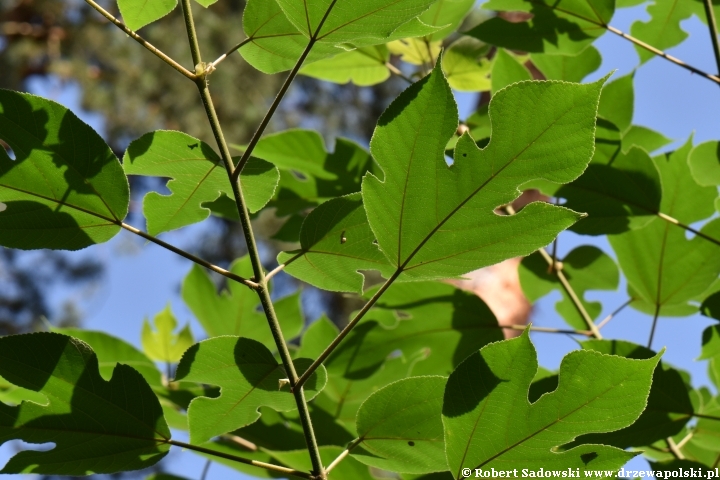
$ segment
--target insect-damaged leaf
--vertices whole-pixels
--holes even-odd
[[[430,473],[448,470],[443,438],[442,409],[444,387],[447,379],[440,376],[422,376],[399,380],[377,391],[362,404],[357,414],[357,431],[360,443],[351,452],[352,456],[363,463],[394,472],[409,473]]]
[[[18,453],[6,464],[0,473],[29,473],[63,475],[86,475],[90,473],[108,473],[146,468],[158,462],[168,451],[170,434],[157,399],[141,375],[131,367],[120,365],[116,366],[110,381],[103,380],[99,373],[97,357],[87,344],[67,336],[54,333],[38,333],[0,338],[0,375],[15,385],[44,394],[49,402],[44,406],[29,401],[12,408],[0,402],[0,444],[8,440],[19,439],[31,443],[53,442],[56,446],[48,451],[26,451]]]
[[[456,130],[458,119],[455,101],[438,63],[432,74],[410,87],[393,102],[380,118],[371,143],[371,152],[385,173],[384,182],[370,174],[364,178],[362,187],[363,199],[369,222],[381,249],[393,266],[409,279],[445,278],[462,274],[519,255],[526,255],[551,241],[559,232],[573,224],[582,215],[570,210],[542,203],[531,203],[515,216],[496,215],[495,209],[514,200],[520,193],[517,187],[533,179],[541,178],[558,183],[573,181],[586,167],[592,153],[596,109],[602,81],[586,85],[551,82],[520,82],[497,93],[490,103],[493,136],[488,146],[481,151],[469,135],[462,135],[455,148],[455,162],[448,168],[444,156],[445,146]]]
[[[144,135],[130,144],[124,157],[123,166],[127,174],[171,178],[167,185],[172,194],[162,195],[151,191],[143,200],[143,210],[147,220],[148,233],[154,235],[202,221],[210,215],[210,210],[206,204],[215,201],[222,193],[234,199],[231,185],[221,159],[209,145],[182,132],[170,131],[156,131]],[[260,210],[272,197],[278,182],[278,170],[267,162],[256,158],[251,158],[239,177],[248,207],[251,213]]]
[[[545,394],[532,404],[528,400],[528,390],[537,369],[536,353],[527,330],[519,338],[488,345],[462,362],[448,379],[443,406],[443,418],[448,465],[455,478],[462,478],[462,468],[474,468],[505,470],[515,468],[558,470],[570,468],[584,470],[617,470],[636,454],[604,445],[585,444],[563,452],[556,452],[555,447],[561,446],[586,433],[611,431],[628,426],[637,419],[646,405],[654,368],[659,360],[659,355],[647,360],[634,360],[582,350],[574,351],[565,356],[560,366],[558,387],[554,392]]]
[[[184,354],[177,368],[176,379],[219,386],[222,390],[218,398],[197,397],[191,402],[188,411],[191,443],[200,444],[208,441],[215,436],[232,431],[255,422],[260,416],[259,407],[268,406],[278,411],[290,411],[296,408],[295,400],[287,385],[282,386],[279,381],[288,377],[282,364],[278,364],[269,349],[255,340],[232,336],[221,336],[197,343]],[[324,386],[327,378],[325,370],[321,365],[304,385],[307,401],[311,400]],[[295,365],[299,375],[313,362],[309,359],[295,359]]]
[[[0,89],[0,139],[7,143],[16,155],[12,160],[4,148],[0,148],[0,246],[30,250],[42,248],[75,250],[110,240],[121,228],[119,224],[127,215],[129,203],[129,187],[120,163],[110,148],[92,128],[80,120],[69,110],[55,102],[32,95]]]

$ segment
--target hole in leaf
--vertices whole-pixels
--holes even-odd
[[[5,141],[0,140],[0,144],[4,149],[7,154],[12,161],[16,161],[16,156],[14,152],[7,143],[3,142]]]
[[[0,212],[2,212],[6,210],[7,209],[7,205],[1,202],[0,203]]]
[[[407,441],[408,445],[412,447],[416,445],[415,444],[413,441],[408,441],[408,443]]]
[[[24,451],[37,451],[42,452],[51,450],[55,448],[56,444],[52,442],[37,444],[30,443],[19,440],[14,440],[4,443],[0,448],[0,469],[2,469],[7,462],[18,453]]]
[[[292,175],[296,177],[299,180],[303,181],[307,181],[307,176],[300,172],[295,170],[291,170]]]
[[[447,165],[453,165],[454,161],[454,159],[448,155],[445,155],[445,160]]]
[[[463,157],[467,157],[467,153],[463,153],[462,155]]]
[[[191,151],[192,150],[198,147],[199,145],[199,143],[193,143],[195,144],[189,144],[188,147]]]

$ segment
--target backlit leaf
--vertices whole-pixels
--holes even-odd
[[[381,83],[390,77],[390,72],[385,64],[389,59],[388,48],[382,45],[360,48],[309,64],[300,70],[300,74],[340,84],[351,82],[359,86],[369,86]]]
[[[154,321],[155,331],[146,318],[143,324],[142,337],[142,344],[144,352],[152,359],[156,361],[175,363],[179,361],[185,351],[195,342],[192,333],[188,324],[176,334],[174,331],[177,326],[177,321],[173,314],[169,304],[166,308],[155,316]]]
[[[268,406],[278,411],[289,411],[296,408],[295,400],[287,385],[281,388],[280,380],[287,378],[284,367],[277,362],[268,348],[255,340],[232,336],[222,336],[209,339],[193,345],[183,356],[177,368],[176,379],[219,386],[222,390],[218,398],[198,397],[191,402],[188,411],[191,443],[198,444],[208,441],[214,437],[256,422],[260,415],[258,407]],[[321,366],[308,380],[304,386],[307,401],[311,400],[326,384],[326,372]],[[299,376],[313,362],[309,359],[296,359],[295,364]]]
[[[687,38],[688,34],[680,28],[680,22],[692,16],[695,10],[693,2],[681,0],[663,0],[654,2],[648,6],[647,11],[651,18],[648,22],[637,21],[633,24],[630,30],[631,35],[646,43],[660,50],[664,50],[679,44]],[[636,45],[636,50],[642,63],[656,56],[651,52]]]
[[[69,110],[55,102],[32,95],[0,89],[0,138],[9,145],[15,155],[15,160],[11,159],[4,148],[0,149],[0,223],[0,245],[27,250],[43,248],[73,250],[108,241],[120,230],[120,223],[127,215],[129,203],[129,187],[120,163],[110,148],[92,128],[80,120]]]
[[[612,122],[622,132],[626,131],[632,123],[634,108],[634,90],[633,86],[634,72],[616,79],[606,85],[603,89],[598,108],[598,116]]]
[[[123,162],[125,172],[130,175],[140,175],[172,178],[167,185],[172,194],[165,196],[152,191],[145,196],[143,207],[149,234],[154,235],[205,220],[210,215],[210,209],[203,203],[215,201],[223,193],[230,198],[235,198],[222,160],[208,144],[181,132],[169,131],[156,131],[147,134],[132,142],[126,152]],[[253,213],[261,209],[273,196],[278,180],[278,172],[271,164],[256,158],[252,158],[239,176],[248,208]]]
[[[97,357],[87,344],[67,336],[54,333],[34,333],[0,338],[0,374],[13,384],[45,395],[49,403],[45,406],[27,401],[14,408],[0,402],[0,444],[16,438],[31,443],[54,443],[55,447],[47,451],[24,451],[17,454],[6,464],[1,473],[27,473],[82,476],[92,473],[108,473],[146,468],[158,462],[168,451],[170,434],[157,399],[141,375],[129,366],[117,365],[109,382],[100,377]]]
[[[438,0],[418,17],[421,21],[429,25],[444,27],[432,35],[428,36],[428,41],[435,41],[444,39],[453,33],[460,25],[475,3],[475,0]]]
[[[579,53],[605,32],[604,26],[610,21],[614,12],[614,0],[491,0],[483,4],[484,9],[503,11],[517,11],[531,13],[532,17],[527,22],[513,23],[498,17],[491,18],[465,33],[488,43],[513,50],[537,53],[547,53],[573,55]]]
[[[612,447],[601,445],[584,444],[566,451],[556,452],[556,448],[585,433],[611,431],[628,426],[638,418],[646,405],[652,377],[659,355],[647,360],[633,360],[584,350],[574,351],[565,356],[560,366],[558,387],[555,391],[544,395],[531,405],[528,400],[528,390],[537,369],[536,353],[527,331],[518,338],[488,345],[465,360],[450,376],[445,391],[443,418],[448,463],[455,478],[462,478],[462,468],[503,470],[517,468],[556,470],[617,470],[636,454]]]
[[[490,89],[490,73],[492,69],[492,62],[484,57],[488,50],[486,45],[470,37],[463,37],[453,43],[445,52],[443,56],[443,68],[449,84],[454,89],[460,91],[486,91]]]
[[[601,302],[591,302],[585,299],[585,292],[592,290],[616,290],[619,283],[619,271],[613,260],[601,250],[596,247],[584,245],[576,248],[562,259],[562,270],[581,302],[592,319],[598,318],[602,310]],[[556,304],[556,309],[569,325],[578,330],[587,330],[588,326],[561,285],[556,274],[548,270],[548,264],[539,253],[534,253],[522,260],[519,272],[520,281],[525,295],[532,303],[555,290],[559,290],[563,298]]]
[[[693,148],[690,154],[689,161],[690,168],[693,178],[699,185],[706,186],[711,186],[720,185],[720,142],[716,141],[710,141],[698,145]]]
[[[136,30],[163,17],[174,10],[177,5],[177,0],[155,0],[151,1],[145,0],[118,0],[118,7],[122,16],[123,22],[132,30]]]
[[[594,72],[600,67],[602,60],[601,55],[595,47],[589,46],[575,56],[567,55],[532,54],[531,59],[533,63],[543,74],[549,80],[563,80],[573,82],[580,82],[588,75]]]
[[[623,152],[629,151],[632,146],[637,146],[644,149],[646,152],[651,153],[673,142],[672,141],[660,133],[646,127],[637,125],[631,125],[628,130],[623,133],[622,140],[622,148]]]
[[[443,437],[442,410],[444,389],[447,378],[439,376],[422,376],[399,380],[379,390],[369,397],[361,406],[357,418],[357,428],[360,444],[350,452],[353,457],[363,463],[394,472],[411,473],[428,473],[447,470]]]
[[[371,174],[364,178],[362,192],[369,223],[385,256],[406,278],[421,279],[444,278],[459,275],[513,256],[526,255],[547,244],[561,231],[574,223],[581,215],[573,211],[543,203],[531,203],[515,216],[498,216],[494,209],[519,197],[518,186],[538,177],[557,183],[573,181],[585,169],[592,153],[596,104],[602,82],[585,85],[550,82],[521,82],[497,93],[490,103],[493,137],[486,149],[479,149],[469,135],[462,135],[455,148],[455,162],[448,168],[444,156],[445,146],[457,129],[457,110],[452,93],[438,65],[431,75],[411,86],[392,103],[380,118],[371,143],[371,152],[385,173],[384,182]]]
[[[493,94],[505,87],[514,83],[526,80],[531,80],[531,74],[515,57],[503,49],[498,49],[496,56],[493,62],[491,82]]]
[[[243,285],[233,281],[228,282],[227,289],[219,292],[208,273],[202,268],[196,265],[190,271],[183,282],[182,291],[183,299],[198,320],[209,337],[215,337],[223,335],[235,335],[255,339],[273,351],[276,347],[256,292]],[[275,310],[285,337],[291,339],[299,334],[303,326],[303,319],[299,301],[299,294],[293,294],[275,301]],[[246,256],[233,262],[230,267],[230,271],[244,278],[251,278],[253,273],[250,257]]]

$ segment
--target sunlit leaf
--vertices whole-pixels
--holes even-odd
[[[693,2],[681,0],[664,0],[657,2],[653,2],[648,6],[647,11],[651,18],[646,22],[638,20],[631,25],[630,34],[636,38],[660,50],[665,50],[680,43],[687,38],[688,34],[680,28],[680,22],[692,16],[695,10]],[[636,50],[642,63],[646,62],[656,55],[644,48],[636,46]]]
[[[391,76],[386,64],[389,59],[388,48],[382,45],[360,48],[309,64],[300,70],[300,74],[340,84],[351,82],[359,86],[369,86],[381,83]]]
[[[435,41],[444,39],[453,33],[460,25],[465,17],[473,7],[475,0],[438,0],[419,16],[419,19],[426,24],[442,27],[442,29],[428,37],[428,41]]]
[[[598,116],[612,122],[622,132],[626,131],[631,126],[634,110],[634,90],[633,86],[634,72],[616,79],[606,85],[603,89],[598,108]]]
[[[4,148],[0,150],[0,245],[26,250],[44,248],[74,250],[110,240],[120,229],[120,223],[127,215],[129,203],[128,183],[118,159],[100,136],[89,126],[80,120],[69,110],[55,102],[32,95],[0,89],[0,138],[9,145],[16,157],[12,160]]]
[[[78,476],[93,473],[108,473],[146,468],[158,462],[168,451],[170,434],[157,399],[141,375],[129,366],[117,365],[109,382],[100,377],[97,357],[87,344],[67,336],[54,333],[37,333],[0,338],[0,375],[15,385],[43,394],[49,402],[46,406],[27,401],[14,408],[0,402],[0,444],[16,438],[31,443],[53,443],[55,447],[47,451],[24,451],[17,454],[6,464],[1,473],[28,473]]]
[[[633,360],[584,350],[574,351],[565,356],[560,366],[558,387],[555,391],[544,395],[531,405],[528,400],[528,389],[537,369],[536,353],[527,331],[519,338],[491,344],[470,356],[451,374],[446,387],[443,408],[443,419],[448,463],[455,478],[462,478],[462,468],[474,468],[505,470],[521,465],[528,469],[617,470],[636,454],[603,445],[584,444],[570,450],[558,452],[554,449],[585,433],[611,431],[628,426],[637,419],[645,407],[650,389],[653,370],[659,360],[659,355],[647,360]]]
[[[214,437],[256,422],[260,415],[258,407],[268,406],[278,411],[289,411],[296,408],[295,400],[287,385],[281,386],[280,380],[287,378],[284,367],[277,362],[268,348],[255,340],[232,336],[222,336],[203,341],[192,346],[183,356],[177,368],[176,380],[215,385],[221,388],[221,395],[216,398],[198,397],[191,402],[188,411],[191,443],[204,443]],[[326,384],[326,371],[321,367],[309,378],[304,387],[307,401],[311,400]],[[309,359],[297,359],[295,365],[299,375],[313,362]]]
[[[491,82],[492,84],[492,93],[494,94],[498,91],[514,83],[526,80],[531,80],[531,74],[514,56],[503,49],[498,49],[496,56],[493,62]]]
[[[584,245],[573,249],[568,255],[561,259],[563,272],[574,291],[581,300],[585,309],[592,319],[597,318],[603,309],[601,303],[588,301],[585,297],[586,292],[592,290],[616,290],[619,283],[619,271],[614,261],[597,247]],[[520,281],[524,294],[532,303],[555,290],[561,292],[562,298],[556,305],[556,309],[569,325],[578,330],[588,330],[588,325],[578,311],[573,302],[561,285],[556,274],[549,270],[548,264],[539,253],[535,253],[522,260],[519,272]]]
[[[187,325],[177,333],[174,332],[177,326],[177,321],[173,314],[169,304],[165,309],[156,315],[153,322],[155,331],[146,318],[143,324],[142,335],[142,343],[143,349],[147,356],[156,361],[175,363],[179,361],[185,351],[194,343],[194,339],[188,323]]]
[[[406,473],[428,473],[447,470],[443,437],[442,411],[444,389],[447,378],[439,376],[421,376],[400,380],[381,389],[369,397],[359,409],[357,419],[357,428],[360,444],[350,452],[353,457],[363,463],[390,471]]]
[[[699,185],[706,186],[711,186],[720,185],[720,142],[716,141],[705,142],[694,147],[691,152],[688,160],[693,178]]]
[[[371,151],[386,175],[383,181],[370,174],[364,178],[362,192],[369,223],[385,256],[408,279],[445,278],[462,274],[513,256],[526,255],[547,244],[561,231],[574,223],[581,215],[573,211],[543,203],[531,203],[515,216],[496,215],[495,209],[519,196],[518,186],[539,177],[558,183],[573,181],[585,169],[592,153],[596,103],[602,82],[585,85],[551,82],[523,82],[498,92],[490,103],[493,137],[486,149],[479,149],[469,135],[462,135],[455,148],[455,162],[448,168],[444,156],[445,146],[458,127],[457,110],[453,95],[438,65],[431,75],[411,86],[392,103],[380,118],[371,143]]]
[[[589,46],[575,56],[567,55],[532,54],[531,59],[533,63],[543,74],[548,80],[563,80],[573,82],[580,82],[588,75],[594,72],[600,67],[602,60],[601,55],[595,47]]]
[[[637,146],[651,153],[673,142],[672,141],[660,133],[646,127],[637,125],[632,125],[623,133],[622,140],[622,148],[623,152],[629,151],[632,146]]]
[[[200,266],[193,266],[183,282],[182,291],[183,299],[198,320],[209,337],[215,337],[223,335],[235,335],[253,339],[274,350],[276,347],[256,292],[241,284],[231,281],[227,285],[227,289],[219,292],[208,273]],[[285,338],[291,339],[299,334],[303,326],[303,319],[299,301],[299,294],[293,294],[273,302]],[[249,255],[233,262],[230,267],[230,271],[245,278],[254,276]]]
[[[122,16],[123,22],[132,30],[136,30],[163,17],[174,10],[177,5],[177,0],[156,0],[152,1],[142,0],[117,0],[118,7]]]
[[[125,153],[123,166],[127,174],[172,178],[167,185],[171,195],[162,195],[152,191],[145,196],[143,207],[149,233],[154,235],[202,221],[210,215],[210,210],[205,203],[214,201],[223,193],[230,198],[234,198],[230,182],[222,160],[208,144],[181,132],[169,131],[156,131],[147,134],[132,142]],[[244,191],[248,209],[252,212],[260,210],[273,196],[278,180],[278,172],[271,164],[256,158],[251,158],[239,177]]]

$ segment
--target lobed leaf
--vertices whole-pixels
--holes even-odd
[[[439,376],[422,376],[399,380],[375,392],[360,407],[357,416],[358,445],[351,452],[352,457],[365,464],[386,470],[403,473],[430,473],[448,470],[443,439],[442,409],[443,405],[443,394],[447,378]]]
[[[536,353],[526,330],[520,337],[486,346],[463,361],[448,379],[443,406],[443,418],[448,465],[455,478],[462,478],[462,468],[503,470],[515,468],[558,470],[567,468],[585,470],[617,470],[636,454],[608,446],[585,444],[566,451],[556,452],[556,447],[566,444],[582,434],[594,432],[608,432],[625,427],[635,421],[646,406],[653,371],[659,360],[659,355],[647,360],[632,360],[591,351],[574,351],[565,356],[560,367],[558,388],[553,392],[543,395],[532,405],[528,400],[528,390],[537,369]]]
[[[130,144],[124,156],[124,169],[127,174],[171,178],[167,185],[172,194],[165,196],[152,191],[145,196],[143,207],[149,234],[155,235],[205,220],[211,213],[205,204],[216,200],[223,194],[234,199],[231,185],[221,159],[208,144],[181,132],[169,131],[156,131],[144,135]],[[248,209],[253,213],[264,207],[273,195],[278,182],[278,172],[270,163],[252,157],[241,173],[240,179]]]
[[[129,187],[120,163],[110,148],[92,128],[80,120],[69,110],[55,102],[32,95],[0,89],[0,138],[9,145],[16,157],[12,160],[4,148],[0,151],[0,246],[27,250],[44,248],[74,250],[110,240],[121,229],[120,224],[127,214],[129,205]]]
[[[688,34],[681,29],[680,22],[692,16],[696,9],[692,2],[680,0],[666,0],[658,2],[653,2],[646,9],[651,18],[648,22],[638,21],[634,22],[630,31],[632,36],[660,50],[665,50],[679,44],[687,38]],[[636,49],[642,64],[654,57],[653,53],[636,45]]]
[[[148,357],[156,361],[175,363],[179,361],[185,351],[195,343],[189,324],[177,333],[173,333],[177,326],[177,321],[172,312],[169,303],[164,310],[156,315],[153,322],[156,329],[154,332],[147,319],[144,319],[141,339],[143,348]]]
[[[498,17],[491,18],[465,33],[488,43],[501,47],[525,52],[575,55],[581,52],[605,32],[604,26],[608,24],[614,13],[614,0],[491,0],[482,5],[484,9],[503,11],[529,12],[532,16],[527,22],[513,23]]]
[[[208,441],[214,437],[254,423],[260,416],[259,407],[268,406],[278,411],[289,411],[296,408],[295,400],[287,385],[283,387],[279,381],[288,377],[283,366],[277,362],[268,348],[255,340],[232,336],[220,336],[197,343],[185,352],[177,368],[176,379],[219,386],[221,390],[220,396],[216,398],[198,397],[191,401],[188,411],[191,444],[200,444]],[[311,400],[324,386],[327,378],[325,369],[321,367],[305,382],[306,401]],[[299,374],[313,362],[309,359],[296,359],[295,364]]]
[[[518,186],[538,178],[564,184],[578,177],[586,167],[592,152],[596,106],[602,82],[580,85],[552,82],[523,82],[496,93],[490,105],[493,136],[486,149],[479,149],[467,133],[456,142],[454,164],[448,168],[443,150],[457,128],[457,110],[452,93],[438,64],[432,74],[410,87],[394,101],[381,117],[371,143],[371,152],[385,173],[384,182],[372,175],[366,175],[362,187],[363,199],[369,222],[381,250],[403,277],[415,280],[452,277],[519,255],[526,255],[549,242],[560,232],[582,217],[571,210],[542,203],[531,203],[515,216],[500,216],[495,213],[496,208],[512,201],[520,194]]]
[[[169,448],[170,433],[156,397],[141,375],[129,366],[117,365],[109,382],[100,377],[97,356],[87,344],[67,336],[54,333],[36,333],[0,338],[0,375],[15,385],[37,392],[48,398],[47,406],[26,401],[15,407],[0,403],[0,444],[13,439],[19,439],[29,443],[54,443],[54,448],[47,451],[24,451],[14,455],[0,473],[32,473],[50,475],[86,475],[90,473],[109,473],[146,468],[156,463],[166,455]]]
[[[182,290],[182,298],[198,320],[209,337],[228,335],[240,336],[256,340],[271,349],[275,349],[275,342],[269,329],[256,292],[236,282],[228,282],[227,289],[219,292],[206,270],[196,265],[190,271],[183,281]],[[287,296],[275,301],[274,305],[284,336],[290,340],[299,334],[303,326],[303,319],[298,292]],[[244,256],[230,264],[230,271],[244,278],[252,278],[253,272],[249,256]]]

